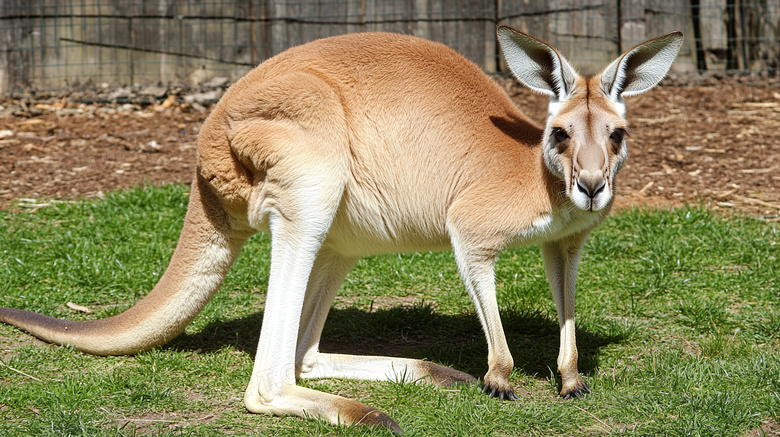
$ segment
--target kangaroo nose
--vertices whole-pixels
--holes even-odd
[[[592,199],[605,188],[606,182],[602,171],[600,170],[592,172],[585,170],[580,170],[576,184],[578,190]]]

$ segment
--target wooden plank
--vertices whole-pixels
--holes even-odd
[[[727,61],[728,45],[727,47],[728,35],[726,25],[728,18],[725,13],[726,9],[726,0],[699,0],[700,4],[699,22],[702,36],[701,41],[705,56],[705,60],[708,70],[719,69],[725,69],[727,66]]]
[[[444,43],[476,63],[481,67],[495,72],[495,26],[494,22],[495,4],[494,0],[456,0],[452,1],[432,0],[415,0],[412,6],[414,10],[414,15],[411,27],[412,34],[427,39]]]
[[[413,34],[414,0],[366,0],[366,30],[370,31],[391,32],[407,34]]]
[[[499,24],[507,25],[545,41],[552,41],[553,37],[551,30],[550,20],[553,15],[554,6],[545,2],[501,2],[499,13]]]
[[[346,2],[339,0],[321,0],[314,2],[300,2],[296,4],[296,9],[287,15],[302,21],[297,27],[296,45],[331,36],[348,33],[347,17],[348,11]]]
[[[430,0],[428,10],[429,16],[432,20],[428,22],[426,27],[427,35],[426,37],[431,40],[441,42],[445,41],[445,23],[443,19],[447,16],[447,5],[449,5],[449,1],[445,0]]]
[[[671,71],[676,72],[691,72],[696,71],[696,54],[694,34],[692,24],[689,0],[647,0],[647,5],[645,13],[646,40],[676,30],[684,32],[685,40],[676,61],[673,65]]]
[[[270,25],[269,56],[273,56],[281,52],[295,43],[288,38],[288,23],[282,21],[287,15],[289,0],[267,0],[267,18],[271,20]]]
[[[451,22],[454,28],[454,39],[444,42],[484,69],[489,69],[495,71],[495,3],[491,0],[458,0],[451,3],[454,7],[449,16],[444,18],[455,20]],[[491,65],[486,65],[489,59]],[[486,49],[491,49],[487,53]]]
[[[413,5],[413,13],[415,21],[413,24],[413,29],[412,34],[421,38],[431,40],[431,27],[432,21],[428,20],[432,18],[431,3],[427,0],[413,0],[412,7]]]
[[[597,72],[616,56],[619,51],[619,39],[617,16],[617,5],[612,2],[602,2],[598,0],[559,0],[551,3],[535,2],[531,4],[508,2],[504,3],[500,12],[501,24],[506,24],[539,38],[552,45],[562,52],[571,62],[585,74],[591,74]]]
[[[366,16],[367,0],[355,0],[353,1],[348,1],[347,3],[346,18],[349,23],[346,28],[346,33],[362,32],[366,31]]]
[[[629,50],[636,45],[657,36],[675,30],[681,30],[686,34],[685,45],[672,68],[672,71],[684,72],[689,71],[695,71],[696,59],[690,8],[687,0],[621,0],[621,40],[620,49],[621,53]]]
[[[744,67],[754,70],[765,70],[771,67],[776,68],[780,67],[780,29],[778,25],[780,21],[780,4],[775,0],[756,0],[751,2],[739,1],[739,15],[741,22],[740,31],[742,32],[741,37],[745,39],[744,50],[744,56],[746,63]]]
[[[647,32],[645,18],[645,10],[647,7],[647,0],[620,0],[620,52],[624,53],[636,45],[647,40]]]

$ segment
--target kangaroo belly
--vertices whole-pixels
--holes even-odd
[[[444,250],[449,248],[449,239],[446,229],[446,206],[437,198],[420,199],[410,196],[402,186],[361,186],[353,180],[347,187],[343,195],[340,206],[327,237],[325,245],[345,255],[352,256],[361,256],[390,253],[430,250]]]

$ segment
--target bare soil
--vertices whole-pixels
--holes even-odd
[[[647,94],[629,99],[627,103],[630,122],[629,159],[618,178],[618,206],[673,206],[688,203],[704,204],[714,209],[732,210],[771,221],[779,220],[780,206],[780,88],[766,80],[760,81],[732,77],[707,80],[669,80]],[[0,208],[35,206],[45,199],[101,196],[103,192],[145,183],[158,184],[190,181],[195,171],[197,134],[212,102],[187,103],[178,90],[161,91],[153,98],[106,100],[100,103],[83,91],[56,94],[30,93],[4,97],[0,104]],[[545,97],[533,94],[524,88],[506,85],[514,100],[535,120],[543,122],[546,112]]]

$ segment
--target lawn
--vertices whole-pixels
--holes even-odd
[[[561,381],[554,372],[558,345],[557,317],[544,277],[539,249],[532,247],[504,252],[495,269],[503,322],[515,361],[512,381],[522,400],[510,404],[486,397],[476,385],[445,389],[423,385],[330,380],[302,382],[307,386],[360,400],[390,414],[409,435],[429,436],[594,435],[666,435],[739,436],[780,420],[780,229],[777,223],[715,214],[700,206],[669,210],[631,210],[617,213],[590,237],[581,263],[577,311],[579,366],[593,393],[580,400],[563,401],[555,395]],[[216,297],[179,337],[162,348],[131,357],[98,357],[43,343],[5,324],[0,327],[0,435],[384,435],[382,431],[330,426],[311,419],[269,417],[247,414],[242,401],[260,330],[269,259],[268,239],[260,234],[250,240]],[[111,193],[99,201],[52,202],[47,206],[0,212],[0,306],[22,308],[73,319],[102,318],[122,311],[150,290],[165,268],[177,240],[187,202],[187,187],[179,185]],[[487,369],[485,340],[449,252],[370,257],[361,261],[349,275],[326,325],[322,350],[425,358],[481,377]],[[68,302],[90,308],[91,315],[69,308]]]

